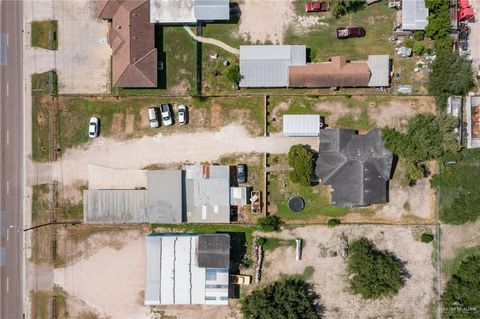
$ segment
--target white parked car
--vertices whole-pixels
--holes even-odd
[[[187,109],[185,105],[179,105],[178,108],[178,120],[179,124],[183,125],[186,124],[187,120]]]
[[[148,111],[149,117],[149,121],[151,129],[152,128],[157,128],[159,127],[159,123],[157,113],[157,108],[155,107],[150,107]]]
[[[91,138],[97,138],[99,135],[99,119],[96,117],[91,117],[89,121],[88,136]]]
[[[162,104],[161,107],[161,111],[162,121],[164,126],[171,126],[173,123],[171,108],[170,104]]]

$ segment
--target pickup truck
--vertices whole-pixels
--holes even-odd
[[[367,34],[366,33],[365,29],[362,27],[338,27],[337,30],[336,35],[337,39],[346,39],[356,37],[363,37]]]
[[[324,12],[328,11],[329,7],[329,3],[325,2],[315,1],[311,1],[313,2],[309,2],[305,3],[305,10],[307,13],[310,12]]]

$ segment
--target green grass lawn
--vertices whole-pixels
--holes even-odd
[[[31,24],[31,47],[39,47],[51,50],[58,50],[58,21],[54,20],[47,20],[45,21],[33,21]]]
[[[34,185],[32,188],[32,225],[37,225],[47,223],[49,219],[49,184],[41,184],[39,185]]]
[[[327,190],[327,186],[321,185],[307,187],[291,182],[288,178],[286,173],[278,173],[276,172],[269,175],[269,189],[270,195],[269,199],[270,203],[277,206],[277,211],[275,214],[286,221],[292,220],[299,221],[307,221],[321,216],[334,217],[338,217],[346,215],[349,211],[347,208],[335,207],[330,204],[329,197]],[[290,210],[287,205],[288,199],[293,196],[301,196],[305,202],[305,208],[299,213],[295,213]],[[286,184],[285,188],[282,186]]]
[[[326,17],[321,20],[322,24],[317,25],[307,29],[293,24],[287,29],[285,40],[285,44],[304,44],[314,52],[312,61],[327,61],[331,56],[340,55],[344,55],[350,60],[366,59],[369,54],[388,54],[392,57],[394,51],[393,47],[388,40],[392,33],[396,11],[390,8],[383,2],[379,2],[368,6],[363,10],[337,19],[328,13],[324,13],[312,14]],[[365,28],[366,32],[366,36],[362,38],[356,38],[344,40],[340,40],[336,39],[336,29],[341,26],[361,26]],[[294,4],[297,14],[303,16],[307,15],[304,11],[304,1],[296,0]]]
[[[53,114],[49,111],[50,105],[50,98],[49,93],[55,95],[58,89],[57,77],[56,72],[53,71],[49,72],[32,74],[32,154],[33,161],[49,161],[49,140],[50,118]]]

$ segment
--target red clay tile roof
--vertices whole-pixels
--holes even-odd
[[[112,21],[108,37],[109,42],[112,49],[112,76],[113,86],[118,87],[157,87],[157,50],[155,47],[155,38],[154,25],[150,23],[149,10],[149,4],[148,0],[97,0],[97,18],[107,19]]]
[[[331,58],[331,62],[319,63],[313,63],[302,66],[289,66],[289,87],[302,87],[309,88],[332,87],[367,87],[368,85],[371,74],[367,61],[348,62],[344,56],[336,56]]]

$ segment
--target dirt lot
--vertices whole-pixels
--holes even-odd
[[[84,311],[86,306],[99,315],[109,318],[148,318],[149,309],[143,306],[142,293],[144,289],[144,232],[132,231],[100,232],[87,237],[77,242],[70,237],[67,237],[64,249],[71,255],[70,259],[65,268],[55,268],[54,273],[54,283],[63,288],[71,298],[67,299],[67,308],[73,317]],[[113,292],[116,298],[112,298]]]
[[[284,33],[289,24],[293,21],[295,15],[292,3],[292,0],[282,0],[273,2],[269,1],[246,0],[239,3],[242,14],[240,19],[239,32],[252,43],[261,42],[261,43],[270,42],[274,44],[283,44]]]
[[[434,269],[432,265],[432,257],[433,245],[419,242],[420,235],[427,227],[374,226],[370,225],[356,225],[354,226],[341,226],[334,228],[318,226],[311,226],[282,231],[277,236],[284,239],[304,238],[305,242],[301,261],[295,261],[295,252],[293,247],[282,246],[271,252],[267,251],[265,257],[263,273],[263,281],[271,281],[277,279],[280,274],[301,274],[307,266],[313,266],[315,270],[311,280],[317,293],[321,295],[321,302],[326,308],[326,318],[370,318],[374,317],[389,318],[430,318],[430,306],[434,299],[433,283]],[[386,249],[394,253],[406,263],[406,267],[411,277],[407,280],[406,284],[394,298],[371,301],[364,301],[358,296],[351,293],[347,282],[346,263],[342,257],[327,257],[327,251],[332,250],[338,251],[340,237],[343,232],[350,242],[363,236],[369,238],[379,249]]]
[[[58,20],[58,49],[55,60],[56,69],[60,79],[59,93],[107,93],[109,90],[109,83],[110,79],[109,68],[111,50],[107,42],[108,23],[106,21],[98,20],[95,15],[95,1],[89,0],[79,0],[73,1],[55,0],[53,3],[53,13],[54,19]]]

